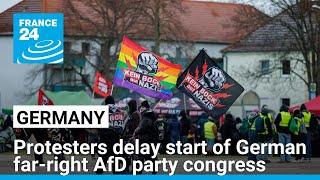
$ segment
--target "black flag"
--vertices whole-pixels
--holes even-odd
[[[219,68],[217,64],[210,58],[204,50],[201,50],[200,52],[193,61],[183,73],[178,77],[177,84],[177,88],[182,92],[191,97],[201,108],[207,112],[212,116],[216,118],[227,112],[227,111],[234,102],[241,94],[244,90],[244,88],[227,74],[226,72]]]

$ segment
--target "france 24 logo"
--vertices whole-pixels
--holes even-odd
[[[64,37],[63,28],[63,18],[63,14],[59,13],[16,13],[13,15],[14,49],[14,64],[54,64],[63,63],[63,52],[64,48],[63,43],[63,35]]]

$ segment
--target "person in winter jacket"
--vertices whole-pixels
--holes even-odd
[[[220,129],[222,138],[223,143],[224,142],[228,139],[231,139],[231,145],[230,152],[232,155],[236,153],[236,144],[240,137],[240,135],[236,127],[236,124],[234,119],[232,115],[230,114],[226,114],[225,119],[225,121],[223,125],[222,125]]]
[[[137,109],[137,102],[134,100],[130,100],[127,105],[126,110],[128,114],[125,124],[125,125],[122,137],[126,143],[131,143],[134,139],[134,133],[139,124],[140,120],[140,115]],[[126,162],[126,173],[127,173],[131,172],[129,168],[131,164],[131,160],[133,156],[127,155],[125,156]]]
[[[201,114],[197,122],[197,142],[205,141],[204,132],[204,125],[208,118],[208,114],[207,116],[204,112],[203,114]]]
[[[293,117],[292,120],[294,120],[297,125],[298,129],[298,131],[292,133],[292,141],[294,144],[303,143],[304,143],[307,136],[307,130],[305,129],[305,125],[302,118],[302,115],[299,109],[295,109],[293,113]],[[299,162],[303,161],[302,160],[303,154],[296,154],[295,156],[295,160]]]
[[[127,107],[128,115],[127,122],[126,122],[123,134],[124,139],[127,141],[131,138],[133,137],[134,132],[138,126],[140,121],[140,115],[137,109],[137,102],[134,100],[130,100],[128,103]]]
[[[204,131],[207,144],[207,152],[209,153],[213,153],[212,148],[214,144],[217,137],[217,127],[213,118],[211,117],[210,116],[208,120],[204,125]]]
[[[169,125],[168,126],[170,138],[170,142],[173,143],[177,143],[177,141],[180,141],[181,127],[181,125],[178,120],[176,116],[174,115],[170,115],[168,118]]]
[[[94,143],[99,143],[99,130],[97,129],[86,129],[86,130],[88,134],[88,142],[89,144]],[[91,154],[92,159],[95,159],[96,157],[96,155],[97,153],[93,154]]]
[[[191,125],[191,121],[190,120],[187,116],[187,114],[185,110],[182,110],[179,115],[179,118],[181,126],[181,130],[180,134],[181,136],[181,140],[184,145],[185,142],[186,144],[188,140],[188,136],[190,129]]]
[[[140,122],[134,133],[135,137],[136,137],[141,141],[139,142],[152,143],[156,142],[157,138],[157,131],[154,124],[156,120],[156,116],[154,112],[150,109],[149,103],[147,101],[143,101],[141,104],[140,108],[141,118]]]
[[[138,139],[139,139],[140,143],[156,143],[158,135],[157,130],[155,125],[156,117],[155,113],[151,110],[149,105],[148,101],[143,101],[141,104],[139,109],[141,114],[141,119],[139,124],[134,133],[134,137]],[[150,157],[153,155],[149,154],[145,154],[147,155],[142,155],[138,158],[143,162],[148,160],[152,161],[156,161]],[[154,169],[153,174],[157,172]],[[140,175],[143,172],[139,172]]]
[[[306,161],[311,162],[312,152],[312,133],[316,131],[317,123],[315,118],[314,115],[309,112],[306,107],[305,104],[302,104],[300,108],[301,113],[302,115],[302,119],[304,123],[307,130],[307,134],[305,143],[307,147],[307,153],[305,159]]]
[[[48,130],[47,128],[48,137],[50,141],[53,145],[55,143],[64,144],[66,142],[67,142],[68,137],[68,133],[67,129],[63,128],[49,128]],[[53,156],[57,157],[59,162],[62,162],[60,161],[65,160],[65,157],[63,153],[59,154],[56,154]]]
[[[110,128],[100,129],[99,130],[100,141],[101,143],[105,143],[107,146],[107,153],[102,155],[100,155],[105,163],[106,163],[108,159],[110,156],[114,156],[113,149],[113,145],[118,142],[119,142],[120,138],[119,134],[111,127]],[[105,98],[105,105],[109,105],[109,112],[110,114],[115,113],[118,111],[115,105],[115,102],[113,97],[111,96],[109,96]],[[103,169],[98,169],[96,173],[97,174],[101,174],[103,173]],[[115,173],[114,171],[112,172]],[[112,169],[114,170],[114,168]]]
[[[13,143],[16,138],[15,134],[14,133],[13,128],[9,125],[11,125],[9,121],[5,121],[0,122],[0,152],[4,152],[6,149],[6,145],[10,145],[11,148],[13,148]]]
[[[263,127],[261,131],[262,132],[256,132],[257,134],[257,139],[259,143],[272,143],[273,134],[272,131],[272,123],[270,118],[269,117],[269,111],[266,107],[262,107],[261,112],[259,115],[259,119],[260,117],[263,123]],[[268,155],[268,148],[265,148],[265,152],[266,153],[262,154],[261,153],[257,155],[257,160],[262,160],[266,162],[266,163],[270,163],[270,161]]]
[[[291,118],[291,116],[289,112],[288,111],[288,107],[284,105],[282,105],[280,109],[280,111],[275,120],[275,124],[278,132],[279,138],[279,143],[282,143],[284,146],[290,143],[291,143],[291,134],[289,130],[289,126]],[[283,154],[281,155],[280,156],[280,163],[289,162],[291,162],[291,155],[289,154]]]

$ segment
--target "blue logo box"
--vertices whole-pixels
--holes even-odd
[[[63,44],[64,40],[64,35],[63,31],[64,27],[64,21],[63,23],[64,16],[60,13],[15,13],[13,16],[13,23],[14,55],[14,64],[54,64],[63,63],[63,52],[64,48]]]

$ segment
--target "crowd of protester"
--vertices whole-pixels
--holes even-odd
[[[307,148],[307,155],[297,155],[294,160],[301,161],[306,161],[310,162],[313,155],[319,155],[320,137],[320,121],[318,117],[310,113],[303,104],[300,109],[289,112],[289,108],[284,105],[280,108],[279,114],[274,116],[265,104],[260,110],[252,111],[246,119],[235,118],[232,114],[228,113],[219,118],[213,118],[204,113],[197,117],[189,117],[188,112],[183,109],[178,115],[174,114],[155,114],[147,101],[143,101],[139,106],[135,100],[129,101],[125,109],[120,109],[115,106],[115,101],[111,95],[105,99],[105,104],[109,106],[110,115],[121,111],[125,111],[126,117],[123,128],[113,127],[102,129],[13,129],[11,116],[7,116],[5,120],[3,115],[0,116],[0,153],[12,149],[13,142],[15,138],[23,139],[28,141],[32,135],[37,142],[42,143],[47,140],[54,142],[63,143],[71,141],[94,143],[102,142],[107,144],[109,148],[121,139],[127,142],[131,142],[136,139],[139,139],[141,143],[161,143],[161,153],[165,152],[164,146],[168,143],[175,143],[179,141],[183,143],[192,143],[206,141],[208,145],[207,151],[210,155],[214,152],[210,149],[215,143],[222,143],[228,139],[231,139],[231,155],[237,155],[235,144],[241,139],[247,139],[249,144],[256,143],[267,143],[278,142],[283,144],[294,143],[305,143]],[[248,160],[262,160],[268,163],[270,162],[268,154],[262,154],[258,155],[248,154]],[[152,160],[150,155],[146,155],[138,157],[125,157],[130,165],[131,158],[139,158],[142,160]],[[284,154],[280,156],[280,163],[292,161],[290,155]],[[112,149],[108,149],[107,154],[101,155],[104,161],[113,155]],[[35,155],[35,159],[41,163],[44,161],[42,155]],[[62,160],[65,158],[62,153],[57,159]],[[92,155],[92,159],[100,156],[98,153]],[[98,174],[103,173],[99,169]]]

